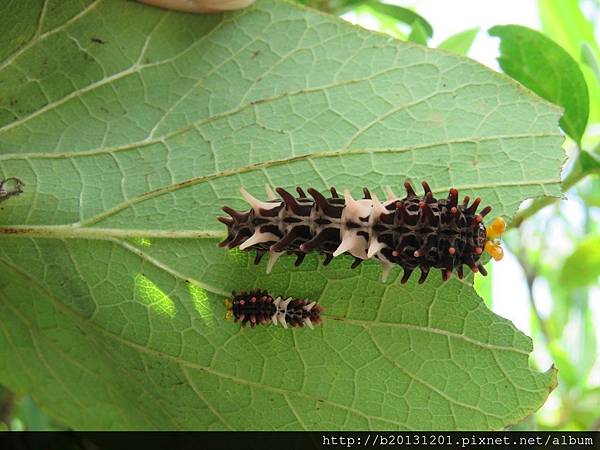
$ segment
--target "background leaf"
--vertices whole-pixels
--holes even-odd
[[[30,392],[46,412],[77,429],[501,429],[538,409],[557,382],[555,370],[539,373],[528,366],[531,340],[485,307],[468,281],[442,284],[438,276],[422,284],[398,285],[398,269],[385,284],[379,281],[380,267],[371,261],[352,271],[347,257],[322,268],[314,254],[298,269],[284,256],[269,277],[244,253],[214,247],[223,230],[215,220],[221,204],[244,208],[238,189],[242,185],[259,197],[265,183],[280,186],[348,187],[357,194],[364,184],[381,195],[383,186],[425,179],[442,196],[451,185],[494,206],[495,214],[510,217],[525,197],[560,194],[560,169],[564,157],[557,125],[560,111],[510,80],[470,60],[358,29],[337,19],[284,3],[261,1],[249,9],[225,15],[186,15],[145,7],[132,2],[98,1],[45,10],[38,2],[8,4],[0,22],[5,28],[23,8],[35,11],[19,20],[32,37],[9,51],[0,65],[0,174],[19,176],[26,182],[26,192],[3,203],[0,218],[0,382],[19,393]],[[223,299],[231,290],[255,287],[320,301],[325,309],[325,324],[314,331],[266,327],[248,331],[223,321]],[[1,34],[0,48],[8,48],[8,34]]]
[[[414,30],[417,26],[419,36],[425,36],[430,39],[433,35],[433,29],[430,23],[424,18],[413,10],[399,6],[390,4],[382,3],[378,1],[369,1],[365,3],[369,8],[380,14],[383,14],[393,18],[398,21],[409,25]]]
[[[581,56],[582,62],[586,64],[590,69],[594,75],[596,83],[588,82],[588,85],[594,85],[592,84],[600,85],[600,62],[597,58],[592,48],[588,43],[584,42],[581,49]]]
[[[565,108],[565,112],[560,122],[561,126],[569,136],[579,144],[587,123],[589,111],[589,101],[586,83],[577,63],[566,51],[542,34],[526,27],[513,25],[491,27],[488,34],[501,38],[500,50],[501,54],[498,60],[502,70],[544,98]]]
[[[466,55],[470,49],[474,40],[479,32],[479,28],[473,28],[455,34],[449,37],[439,44],[438,47],[444,49],[454,52],[458,54]]]
[[[584,15],[580,7],[580,2],[576,0],[538,0],[538,4],[543,31],[571,55],[576,61],[583,62],[581,49],[583,44],[587,44],[594,55],[596,60],[600,60],[600,51],[592,24]],[[590,121],[595,123],[600,122],[600,102],[596,100],[600,97],[600,83],[595,77],[591,69],[582,65],[581,69],[585,77],[588,86],[590,103]]]
[[[592,236],[582,241],[569,257],[565,259],[561,273],[561,282],[571,288],[581,287],[592,284],[595,284],[600,276],[600,236]]]
[[[428,36],[426,31],[419,21],[414,21],[412,25],[411,31],[408,37],[408,40],[414,42],[424,45],[427,45]]]

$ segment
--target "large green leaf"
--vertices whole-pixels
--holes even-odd
[[[293,258],[282,257],[270,276],[241,251],[227,252],[214,246],[224,230],[215,219],[223,203],[241,209],[240,184],[259,197],[264,185],[350,188],[357,194],[364,184],[381,195],[384,186],[425,179],[442,195],[451,185],[492,205],[497,215],[510,217],[525,197],[560,194],[560,169],[564,158],[558,128],[559,110],[508,79],[468,59],[361,30],[338,19],[292,5],[265,0],[244,11],[223,15],[197,16],[166,12],[130,2],[92,1],[5,3],[0,18],[2,29],[20,29],[24,36],[17,43],[12,32],[0,35],[3,61],[0,65],[0,175],[21,177],[26,192],[2,203],[0,237],[0,382],[33,396],[47,412],[75,428],[314,429],[499,429],[518,421],[540,407],[555,384],[555,372],[538,373],[527,365],[532,342],[509,322],[488,311],[469,283],[432,277],[423,285],[399,285],[397,269],[386,284],[379,281],[380,266],[368,261],[355,271],[343,256],[324,268],[312,254],[300,268],[293,268]],[[222,299],[232,290],[253,287],[320,301],[325,309],[325,323],[315,331],[266,327],[249,330],[224,321]]]
[[[408,37],[408,40],[417,43],[427,46],[428,36],[426,31],[419,21],[415,21],[412,25],[411,31]]]
[[[527,27],[516,25],[493,26],[489,31],[489,35],[501,38],[499,63],[503,71],[511,76],[546,99],[564,107],[565,111],[560,123],[564,131],[579,144],[587,124],[589,112],[589,100],[586,82],[578,64],[565,50],[541,33]]]

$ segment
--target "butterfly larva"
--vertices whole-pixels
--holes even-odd
[[[496,259],[503,257],[498,239],[506,227],[501,217],[492,221],[489,235],[482,220],[491,210],[490,205],[476,213],[481,200],[478,196],[471,204],[468,195],[459,205],[457,189],[450,189],[447,198],[439,199],[435,198],[427,182],[423,181],[424,195],[418,197],[410,183],[404,183],[408,195],[400,200],[388,187],[386,201],[382,202],[366,188],[363,189],[364,199],[354,200],[346,189],[342,199],[335,188],[331,188],[331,198],[326,198],[313,188],[307,190],[313,199],[308,198],[300,187],[296,188],[298,198],[281,188],[275,189],[282,199],[280,201],[267,186],[268,201],[259,201],[241,187],[240,192],[252,208],[247,212],[240,212],[226,206],[222,209],[232,217],[221,217],[217,219],[227,226],[228,236],[219,246],[230,248],[238,247],[242,250],[256,249],[257,254],[255,260],[256,265],[265,253],[269,252],[268,273],[281,253],[287,252],[297,256],[295,264],[299,265],[309,251],[317,251],[325,256],[324,266],[341,253],[349,253],[355,258],[352,269],[366,259],[375,258],[384,265],[382,276],[384,282],[394,264],[405,269],[401,282],[406,283],[415,269],[420,268],[419,284],[424,282],[431,268],[440,269],[445,282],[455,269],[458,277],[463,278],[463,264],[474,272],[487,273],[480,261],[484,249]]]
[[[314,325],[321,322],[322,307],[314,302],[301,299],[275,297],[263,290],[256,289],[249,292],[232,293],[232,299],[225,302],[229,316],[233,317],[235,322],[241,322],[242,326],[249,324],[253,327],[259,324],[273,323],[275,325],[281,324],[284,328],[297,326],[302,327],[306,326],[312,329]]]

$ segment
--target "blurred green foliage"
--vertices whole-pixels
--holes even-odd
[[[500,65],[510,75],[558,105],[565,99],[547,87],[549,82],[580,93],[584,87],[588,89],[589,112],[579,104],[571,114],[577,123],[575,130],[563,121],[566,133],[575,138],[564,143],[570,158],[563,173],[563,186],[568,202],[550,198],[536,199],[522,209],[515,218],[505,238],[506,247],[516,257],[527,285],[532,334],[536,349],[533,363],[545,369],[552,360],[559,370],[559,385],[543,408],[513,429],[532,430],[600,430],[600,363],[597,332],[590,300],[594,292],[598,301],[600,269],[600,162],[600,49],[595,37],[599,33],[598,22],[588,17],[600,17],[600,2],[593,0],[539,0],[538,4],[544,37],[534,30],[506,27],[496,29],[505,47]],[[341,15],[351,12],[357,16],[368,15],[378,25],[378,29],[399,38],[427,45],[435,31],[428,21],[412,10],[371,0],[297,0],[303,4],[332,14]],[[0,429],[26,430],[55,430],[66,429],[58,421],[48,418],[30,397],[17,395],[0,387]],[[467,54],[480,29],[473,28],[449,37],[438,46],[457,53]],[[489,268],[490,277],[476,279],[476,289],[490,308],[513,299],[493,297],[494,270]],[[539,72],[543,59],[523,56],[553,54],[544,70],[553,70],[549,77],[531,77],[532,72]],[[555,245],[557,232],[569,244],[565,247]],[[565,60],[570,67],[562,71],[552,69],[553,63],[564,66]],[[540,309],[540,291],[550,304]],[[568,84],[575,78],[577,85]],[[586,15],[580,7],[585,4]]]
[[[473,43],[476,37],[479,32],[479,28],[471,28],[448,37],[442,42],[438,45],[438,49],[439,48],[451,51],[458,54],[466,55]]]
[[[597,28],[597,21],[589,20],[583,12],[581,6],[585,5],[591,11],[590,17],[597,17],[598,4],[596,0],[581,1],[573,0],[538,0],[538,4],[542,26],[542,31],[568,52],[581,64],[583,60],[582,48],[587,45],[596,60],[600,60],[600,46],[596,42],[594,24]],[[600,85],[592,70],[583,63],[581,67],[587,82],[590,93],[590,101],[591,123],[600,123]]]
[[[566,134],[580,144],[589,116],[589,101],[587,85],[578,63],[563,49],[553,41],[539,32],[523,26],[513,25],[495,26],[489,30],[489,35],[501,38],[499,64],[503,71],[542,97],[564,108],[564,113],[561,119],[560,124]]]

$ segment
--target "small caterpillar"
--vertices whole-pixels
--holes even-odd
[[[387,201],[381,202],[367,188],[363,188],[364,198],[355,200],[346,189],[342,199],[334,188],[330,188],[331,198],[326,198],[313,188],[308,189],[311,199],[297,186],[298,198],[281,188],[276,189],[282,200],[277,199],[270,187],[266,187],[269,200],[265,202],[255,198],[242,187],[239,191],[252,208],[247,212],[239,212],[225,205],[222,209],[232,217],[217,217],[227,228],[227,238],[218,246],[230,248],[238,247],[242,250],[256,249],[255,263],[258,264],[267,251],[270,255],[267,267],[268,274],[278,257],[284,252],[297,255],[295,266],[300,265],[308,252],[317,251],[325,256],[324,265],[328,265],[332,258],[346,252],[351,254],[355,259],[351,267],[356,268],[364,259],[375,258],[383,264],[382,278],[385,282],[392,267],[399,264],[404,270],[401,282],[406,284],[415,268],[421,269],[419,283],[423,283],[432,268],[440,269],[443,281],[448,280],[455,269],[460,280],[464,276],[463,265],[486,276],[487,272],[479,261],[484,250],[497,260],[503,258],[499,240],[506,227],[505,222],[499,217],[494,220],[487,231],[482,219],[493,209],[488,205],[477,214],[480,198],[476,198],[471,204],[468,195],[459,205],[458,190],[451,188],[447,198],[435,199],[427,182],[423,181],[424,196],[418,196],[409,182],[405,182],[406,196],[401,200],[387,187]]]
[[[307,300],[288,298],[284,301],[282,297],[275,297],[262,290],[256,289],[247,293],[243,292],[237,293],[233,291],[231,300],[224,300],[227,311],[226,318],[233,317],[234,321],[239,322],[244,326],[249,323],[253,327],[259,324],[266,324],[271,322],[275,325],[280,324],[285,328],[298,326],[302,327],[306,326],[312,329],[314,325],[321,322],[321,313],[323,308],[315,302],[308,302]]]

